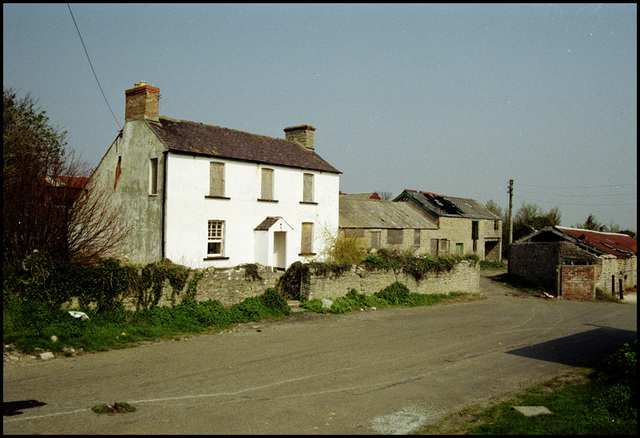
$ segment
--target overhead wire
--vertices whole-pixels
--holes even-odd
[[[574,198],[593,198],[604,197],[637,196],[637,192],[611,193],[611,190],[607,190],[608,193],[594,193],[595,189],[608,188],[627,188],[631,186],[637,186],[637,183],[612,184],[588,186],[554,186],[520,183],[517,185],[525,189],[516,190],[520,199],[531,202],[537,202],[549,204],[575,205],[598,206],[618,206],[637,205],[637,200],[633,202],[626,202],[622,199],[618,202],[592,202],[588,200],[580,202],[567,202],[564,200],[553,200],[553,198],[571,197]],[[547,189],[555,189],[563,193],[554,193],[542,192],[535,190],[536,188]],[[582,190],[582,193],[566,193],[567,190]],[[584,190],[591,190],[591,193],[585,193]],[[543,199],[539,199],[541,196],[550,198]]]
[[[528,187],[544,188],[561,189],[588,189],[599,188],[616,187],[637,186],[637,183],[623,184],[599,185],[601,186],[575,186],[571,187],[569,186],[565,187],[561,186],[547,186],[533,185],[519,182],[518,185]]]
[[[101,86],[94,68],[90,59],[89,55],[82,37],[75,19],[70,6],[68,2],[67,4],[68,8],[83,47],[87,58],[98,86],[107,105],[117,125],[121,130],[121,127],[109,103]]]

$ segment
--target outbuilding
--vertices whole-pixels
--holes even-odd
[[[613,296],[621,297],[625,290],[637,286],[637,240],[625,234],[601,232],[583,229],[554,226],[537,231],[514,242],[510,247],[508,269],[509,274],[550,291],[561,297],[571,299],[594,299],[596,287]]]

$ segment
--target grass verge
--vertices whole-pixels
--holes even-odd
[[[156,307],[136,312],[126,310],[120,306],[98,311],[90,308],[78,309],[87,315],[89,319],[73,318],[68,312],[34,300],[21,300],[5,293],[3,311],[3,340],[5,352],[17,351],[28,354],[51,352],[69,356],[83,352],[95,352],[134,346],[143,341],[174,338],[182,335],[222,331],[238,324],[258,321],[265,318],[278,320],[289,317],[292,313],[284,297],[271,287],[261,296],[247,298],[239,304],[227,308],[214,300],[198,302],[192,299],[185,299],[178,305],[171,307]],[[321,300],[312,300],[303,304],[307,311],[338,314],[372,307],[379,308],[399,306],[428,306],[457,301],[467,301],[482,295],[462,293],[438,294],[420,294],[410,293],[404,284],[396,283],[370,297],[352,290],[344,297],[336,299],[330,309],[323,308]]]
[[[595,369],[583,370],[561,376],[516,394],[511,394],[486,406],[476,405],[447,416],[435,424],[425,426],[413,433],[420,435],[446,434],[511,435],[531,434],[542,435],[585,435],[589,434],[606,435],[635,435],[637,431],[637,340],[626,344],[615,353],[604,359]],[[544,406],[553,413],[528,417],[513,409],[517,406]]]

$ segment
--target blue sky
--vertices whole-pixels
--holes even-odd
[[[3,87],[34,96],[53,124],[68,132],[68,145],[95,166],[124,124],[124,91],[143,79],[161,89],[160,115],[281,138],[285,127],[302,124],[315,126],[315,151],[342,172],[340,187],[346,193],[385,191],[397,196],[404,188],[475,199],[483,204],[492,199],[506,211],[508,205],[507,182],[514,179],[514,210],[526,203],[538,205],[544,212],[558,206],[564,227],[582,223],[592,212],[600,222],[637,230],[637,4],[244,4],[71,4],[71,9],[106,100],[98,86],[66,3],[50,4],[3,4]]]

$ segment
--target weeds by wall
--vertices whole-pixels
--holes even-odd
[[[249,264],[227,269],[190,269],[165,259],[145,266],[122,265],[117,259],[107,259],[94,266],[85,266],[60,263],[45,255],[37,253],[25,259],[22,269],[4,273],[3,291],[24,300],[33,300],[59,307],[91,306],[99,310],[122,306],[130,310],[143,310],[161,306],[176,306],[186,299],[200,301],[215,300],[228,307],[238,304],[247,298],[260,295],[273,286],[285,299],[305,301],[314,298],[333,298],[344,295],[353,288],[361,293],[372,294],[396,282],[406,284],[410,290],[420,293],[446,293],[452,291],[477,292],[479,283],[477,257],[460,257],[434,258],[427,256],[415,257],[409,254],[382,250],[368,256],[358,265],[337,262],[319,263],[294,263],[284,274],[258,264]]]

